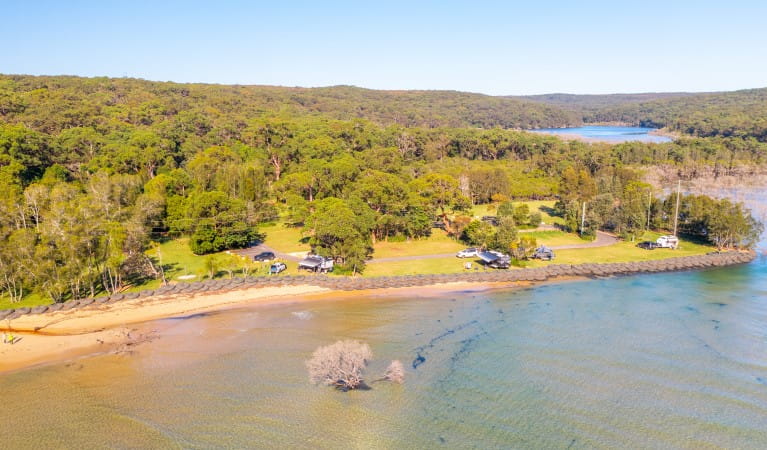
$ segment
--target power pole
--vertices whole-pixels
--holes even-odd
[[[681,180],[678,180],[677,198],[676,201],[674,227],[674,236],[678,236],[677,235],[678,220],[680,200],[681,186]]]
[[[651,215],[652,195],[652,191],[648,191],[648,202],[647,223],[647,229],[649,232],[650,228]]]
[[[582,237],[585,224],[585,216],[586,206],[586,202],[583,202],[582,213],[582,217],[580,230],[580,234]]]

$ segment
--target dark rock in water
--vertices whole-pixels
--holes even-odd
[[[424,357],[420,354],[418,354],[416,358],[413,361],[412,365],[413,369],[417,369],[417,367],[425,362],[426,358]]]

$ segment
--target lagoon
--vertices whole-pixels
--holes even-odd
[[[532,132],[557,135],[564,137],[568,137],[581,139],[589,141],[601,141],[613,143],[636,141],[655,143],[672,142],[671,138],[650,133],[657,130],[655,128],[639,127],[607,126],[581,126],[583,127],[561,128],[552,128],[531,130]]]

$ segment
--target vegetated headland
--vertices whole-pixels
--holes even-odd
[[[444,91],[376,91],[343,86],[316,89],[165,83],[126,79],[1,75],[0,84],[0,308],[57,308],[193,282],[267,276],[271,267],[240,252],[257,244],[274,249],[287,267],[277,278],[297,275],[296,260],[311,252],[335,261],[334,277],[460,273],[470,269],[451,255],[466,245],[508,254],[514,267],[534,268],[545,264],[532,258],[538,245],[576,247],[608,232],[621,242],[608,248],[562,249],[553,264],[643,261],[679,255],[636,248],[638,242],[677,231],[687,256],[754,246],[762,228],[744,205],[691,192],[679,196],[664,183],[648,183],[647,173],[669,167],[689,180],[708,169],[725,177],[747,167],[763,167],[767,153],[767,134],[763,114],[767,89],[710,94],[543,98],[508,98]],[[674,142],[660,144],[633,142],[617,144],[573,142],[518,130],[614,121],[654,127],[681,134]]]

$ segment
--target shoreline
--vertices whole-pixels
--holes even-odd
[[[594,144],[595,143],[618,144],[632,141],[625,141],[618,139],[610,139],[594,137],[588,137],[573,133],[561,133],[546,131],[541,131],[544,129],[530,129],[525,131],[543,135],[557,137],[565,141],[577,141]],[[662,129],[654,129],[646,134],[652,136],[656,136],[669,138],[673,142],[685,136],[680,133],[670,131],[664,128]],[[638,125],[607,123],[587,123],[582,126],[613,126],[634,127]],[[564,129],[570,127],[561,127]]]
[[[756,252],[727,252],[630,263],[563,265],[490,272],[370,278],[359,278],[316,276],[294,276],[222,280],[167,286],[159,290],[68,302],[66,309],[60,304],[35,309],[0,311],[0,332],[11,332],[20,339],[14,344],[0,344],[0,374],[18,371],[37,366],[66,361],[89,355],[130,351],[131,347],[153,339],[152,333],[140,333],[132,326],[157,320],[248,306],[347,299],[362,296],[397,296],[417,292],[419,296],[438,296],[448,292],[508,289],[610,276],[703,269],[747,263],[756,258]]]

